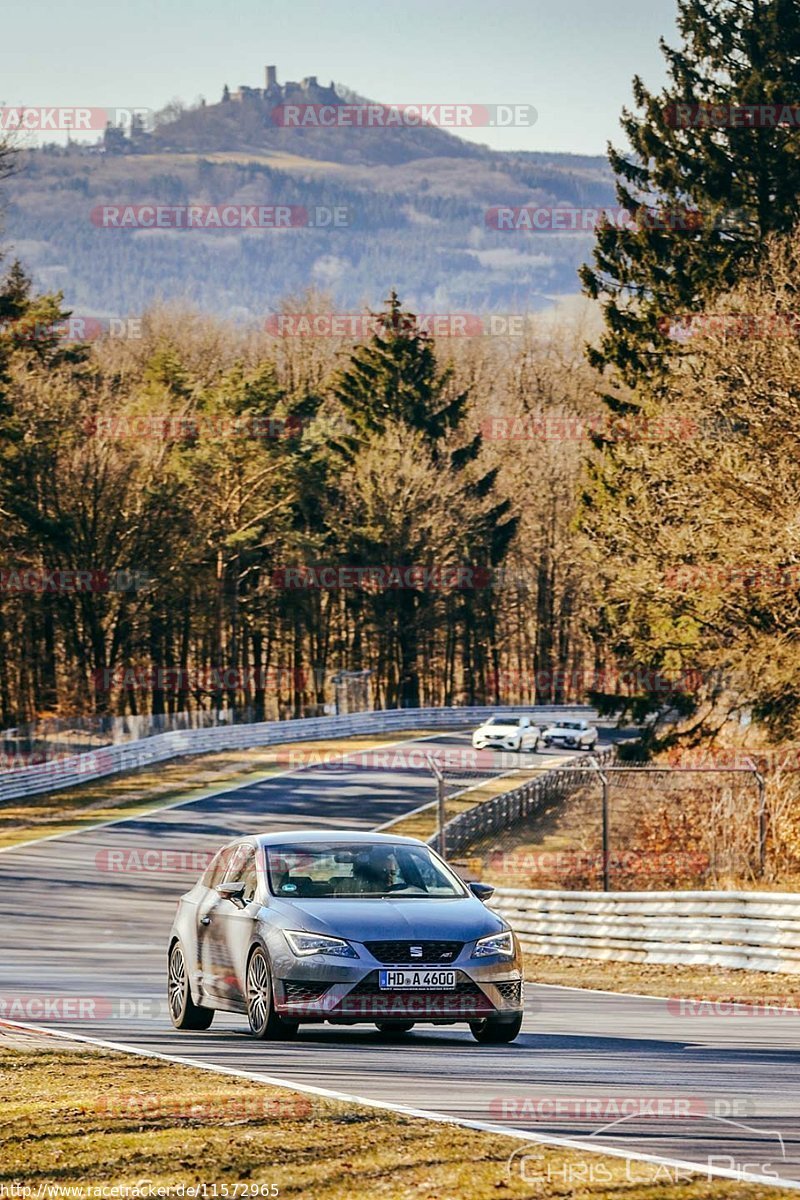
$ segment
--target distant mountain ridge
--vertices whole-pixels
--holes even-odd
[[[555,297],[579,292],[576,270],[591,252],[591,235],[504,232],[491,228],[486,213],[497,205],[602,207],[614,203],[613,180],[605,158],[544,152],[499,153],[438,128],[281,128],[271,117],[276,106],[286,103],[350,103],[363,100],[339,85],[323,88],[314,76],[280,85],[274,68],[268,66],[264,88],[225,89],[221,101],[188,109],[168,105],[154,129],[108,130],[102,146],[47,147],[24,154],[21,172],[5,183],[5,230],[0,242],[21,259],[41,289],[62,288],[69,306],[86,315],[130,317],[157,300],[179,299],[232,319],[264,319],[287,296],[300,294],[312,285],[328,293],[345,312],[378,307],[391,287],[420,312],[525,312],[547,307]],[[352,216],[346,228],[295,228],[282,232],[242,229],[200,230],[98,228],[91,217],[100,205],[245,205],[344,206]]]

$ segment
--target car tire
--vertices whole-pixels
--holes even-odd
[[[490,1017],[480,1020],[470,1022],[470,1029],[475,1040],[481,1044],[508,1044],[515,1040],[521,1029],[523,1015],[520,1011],[510,1019],[503,1017]]]
[[[180,1030],[205,1030],[211,1025],[214,1015],[214,1009],[196,1005],[192,999],[186,960],[181,943],[177,940],[170,949],[168,964],[167,998],[170,1017],[173,1026]]]
[[[250,1032],[253,1037],[260,1040],[288,1039],[295,1036],[299,1027],[299,1022],[284,1019],[275,1012],[271,973],[266,954],[260,946],[256,946],[248,959],[246,982],[246,996],[248,1019]]]
[[[543,738],[542,740],[545,748],[549,748],[551,744],[551,740],[547,738]]]
[[[404,1035],[414,1028],[416,1022],[410,1021],[388,1020],[374,1022],[378,1031],[385,1035]]]

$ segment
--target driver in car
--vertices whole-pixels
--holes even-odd
[[[385,893],[397,886],[399,879],[399,868],[396,856],[390,848],[374,847],[368,855],[354,863],[352,880],[354,892],[365,893]]]

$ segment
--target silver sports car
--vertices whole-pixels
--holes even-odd
[[[384,1033],[405,1033],[420,1021],[442,1026],[465,1021],[479,1043],[511,1043],[521,1028],[524,980],[518,940],[505,921],[483,905],[493,889],[478,883],[467,885],[425,844],[414,839],[359,832],[278,833],[244,838],[221,849],[194,887],[180,899],[168,946],[168,1001],[173,1024],[180,1029],[208,1029],[215,1009],[247,1014],[252,1034],[259,1038],[293,1037],[301,1023],[374,1024]]]

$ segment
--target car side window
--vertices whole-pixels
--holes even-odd
[[[254,898],[257,888],[257,873],[255,859],[255,847],[250,843],[243,843],[235,847],[230,859],[228,868],[224,877],[225,883],[236,882],[244,882],[246,886],[243,898],[247,903]]]
[[[222,880],[228,860],[223,851],[220,851],[214,858],[202,877],[202,884],[207,888],[215,888]]]
[[[255,850],[251,845],[248,849],[248,853],[238,878],[245,884],[245,888],[243,896],[244,901],[248,903],[254,899],[257,891],[258,881]]]

